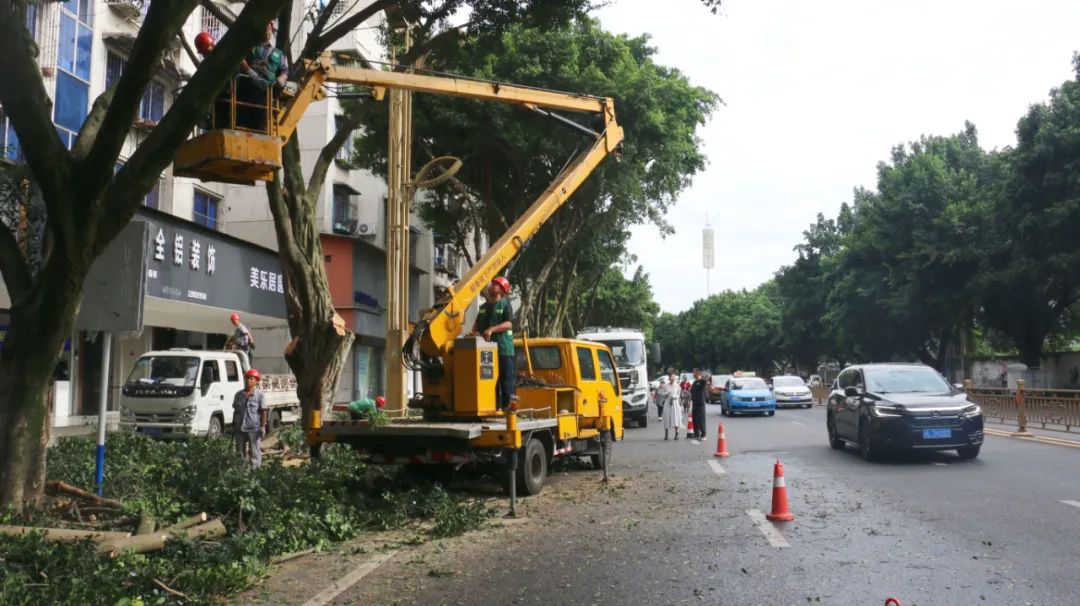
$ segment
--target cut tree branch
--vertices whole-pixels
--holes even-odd
[[[182,31],[177,34],[177,38],[180,42],[186,54],[195,66],[197,70],[201,62],[195,51],[184,35]]]
[[[396,0],[376,0],[356,13],[342,20],[324,33],[309,36],[299,59],[310,59],[314,58],[336,40],[340,39],[383,10],[396,6]]]
[[[308,181],[307,191],[317,191],[321,189],[325,180],[329,168],[346,142],[352,137],[355,130],[360,126],[362,119],[360,112],[353,112],[352,116],[347,116],[343,126],[321,150]]]

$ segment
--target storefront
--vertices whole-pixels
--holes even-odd
[[[101,371],[106,355],[103,339],[109,338],[109,411],[116,411],[120,388],[138,357],[147,351],[173,348],[222,349],[233,328],[228,317],[235,312],[252,331],[257,345],[254,357],[255,366],[270,372],[280,372],[286,367],[282,354],[287,337],[282,270],[276,253],[159,211],[143,209],[96,263],[86,283],[83,302],[74,333],[60,362],[52,395],[55,426],[80,425],[97,414],[102,386]]]

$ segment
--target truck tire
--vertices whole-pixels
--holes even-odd
[[[526,496],[532,496],[540,493],[545,483],[548,469],[547,452],[540,440],[530,437],[522,449],[519,457],[517,473],[517,488],[519,493]]]
[[[206,436],[209,438],[217,438],[222,436],[224,428],[223,419],[220,415],[214,415],[210,420]]]
[[[271,435],[276,434],[282,425],[282,415],[280,410],[273,410],[269,412],[268,425],[268,434]]]
[[[638,426],[641,428],[648,428],[648,413],[647,411],[643,414],[637,418]]]

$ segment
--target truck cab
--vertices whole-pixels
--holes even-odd
[[[588,327],[577,335],[578,339],[601,343],[609,348],[612,354],[622,391],[623,413],[624,420],[635,420],[640,427],[646,427],[648,422],[649,388],[647,369],[647,359],[644,333],[637,329],[604,327]]]
[[[251,366],[243,352],[223,351],[205,351],[176,348],[165,351],[146,352],[137,360],[122,389],[120,401],[121,425],[155,438],[176,439],[197,436],[219,436],[231,427],[233,414],[232,402],[235,394],[244,388],[244,374]],[[294,390],[274,388],[281,382],[271,375],[264,375],[262,384],[273,418],[278,422],[295,420],[298,401]]]

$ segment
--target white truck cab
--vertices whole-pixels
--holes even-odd
[[[638,329],[607,327],[586,327],[575,337],[579,339],[603,343],[611,349],[615,361],[623,395],[623,421],[634,420],[641,427],[646,427],[648,422],[649,386],[647,375],[647,359],[644,333]]]
[[[171,439],[195,436],[219,436],[232,426],[233,419],[233,400],[236,393],[244,388],[244,374],[251,366],[243,352],[190,350],[182,347],[164,351],[147,352],[138,359],[122,389],[120,401],[121,425],[156,438]],[[273,429],[285,422],[295,422],[299,417],[299,402],[291,375],[264,375],[260,385],[266,396],[269,412],[269,423]]]

